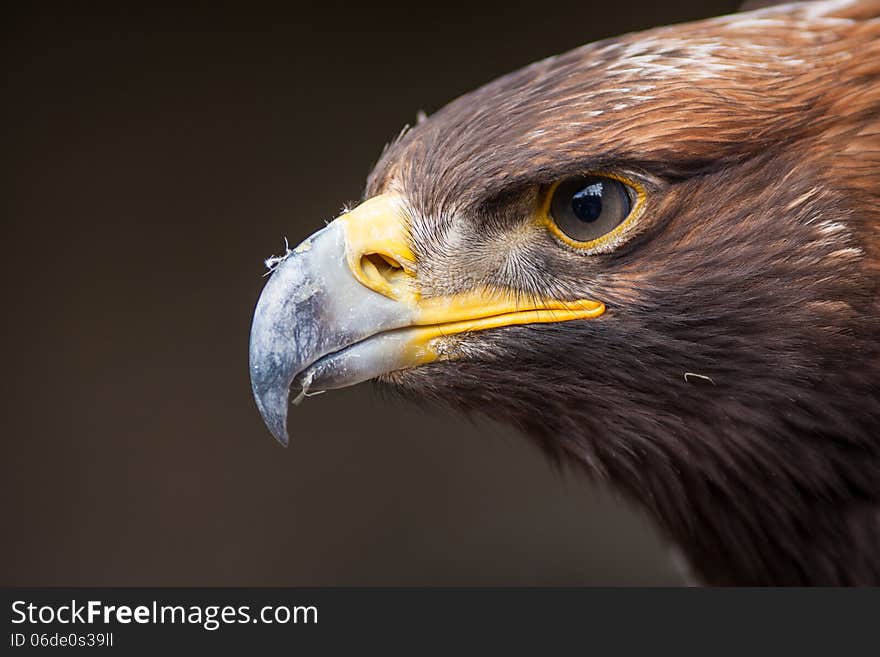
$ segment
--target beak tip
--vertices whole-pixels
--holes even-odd
[[[262,416],[267,427],[272,435],[278,443],[285,447],[289,446],[289,436],[286,424],[286,413],[280,414],[268,414],[260,408]]]
[[[283,446],[288,446],[289,440],[287,425],[288,398],[286,394],[278,394],[278,388],[258,390],[255,385],[254,396],[257,407],[266,426],[275,439]]]

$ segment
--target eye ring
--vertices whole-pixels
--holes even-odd
[[[596,171],[558,181],[549,186],[543,194],[538,215],[538,223],[544,226],[560,241],[567,246],[593,254],[608,253],[618,246],[634,226],[637,219],[643,214],[647,195],[643,186],[638,182],[615,172]],[[572,197],[584,192],[581,199],[578,217],[573,216],[574,210],[571,205]],[[601,204],[595,205],[596,198],[607,200],[611,202],[607,209]],[[583,229],[578,229],[578,218],[586,220]],[[569,229],[570,235],[561,227],[560,222]],[[589,236],[578,240],[578,233]],[[561,203],[557,191],[565,196]],[[554,211],[562,217],[554,219]],[[602,186],[603,181],[614,184]]]

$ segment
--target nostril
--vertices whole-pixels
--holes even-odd
[[[372,253],[361,256],[360,263],[360,270],[366,284],[373,289],[389,296],[396,296],[399,291],[399,287],[404,280],[406,274],[403,265],[393,257],[379,253]]]
[[[372,253],[363,257],[369,259],[377,268],[380,272],[386,269],[403,269],[402,265],[394,258],[380,253]]]

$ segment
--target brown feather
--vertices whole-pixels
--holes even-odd
[[[880,583],[880,344],[880,0],[832,1],[780,6],[605,40],[528,66],[450,103],[389,146],[367,182],[367,196],[391,189],[403,194],[410,208],[419,286],[426,297],[485,284],[560,298],[599,298],[609,307],[602,320],[503,329],[449,340],[463,358],[386,376],[403,390],[513,423],[533,436],[556,459],[577,462],[646,507],[706,581],[718,583]],[[589,256],[562,247],[527,221],[542,185],[593,170],[615,170],[639,179],[649,196],[637,231],[608,255]],[[706,374],[712,385],[681,376],[686,372]]]

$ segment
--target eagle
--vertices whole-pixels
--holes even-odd
[[[366,182],[363,200],[288,252],[267,262],[273,271],[256,304],[250,337],[250,375],[257,406],[272,435],[287,445],[290,400],[374,379],[403,395],[507,423],[535,441],[553,462],[574,467],[643,508],[683,557],[697,582],[708,585],[880,585],[880,1],[876,0],[830,0],[784,4],[602,40],[527,66],[454,100],[388,144]]]

